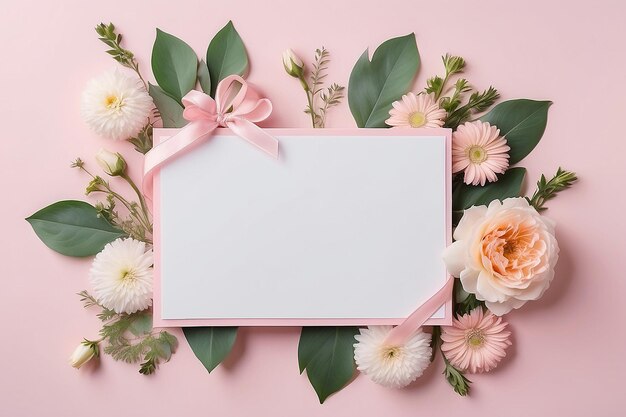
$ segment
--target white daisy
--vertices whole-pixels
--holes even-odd
[[[99,303],[117,313],[132,313],[143,310],[151,306],[152,302],[153,266],[153,253],[151,249],[146,250],[146,244],[131,238],[125,239],[120,238],[106,245],[104,249],[95,256],[90,273],[90,279],[94,290],[94,294]]]
[[[430,348],[431,335],[423,332],[421,328],[402,346],[389,346],[384,343],[387,336],[393,326],[371,326],[365,329],[360,329],[360,334],[354,337],[359,342],[354,345],[355,360],[358,370],[367,375],[376,383],[388,387],[401,388],[406,386],[422,375],[424,370],[429,366],[432,349]]]
[[[116,70],[105,73],[101,76],[90,81],[82,95],[81,110],[82,117],[92,130],[104,137],[116,140],[123,140],[135,136],[146,123],[154,106],[152,99],[141,82],[137,77],[129,77]]]

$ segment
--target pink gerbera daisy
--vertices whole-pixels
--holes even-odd
[[[512,332],[505,330],[507,323],[489,311],[484,313],[482,307],[478,307],[470,312],[455,319],[452,327],[443,327],[441,336],[442,342],[441,350],[452,365],[463,371],[468,371],[472,373],[487,372],[496,367],[499,361],[506,355],[505,349],[512,344],[509,339]]]
[[[422,94],[416,95],[411,92],[406,95],[403,95],[401,100],[392,103],[393,108],[389,111],[390,117],[386,120],[386,124],[393,127],[414,128],[438,128],[443,126],[445,118],[447,114],[445,110],[439,108],[433,96],[428,94]]]
[[[500,130],[486,122],[474,121],[459,126],[453,134],[452,147],[452,168],[453,174],[464,170],[464,183],[483,186],[487,181],[494,182],[498,179],[496,174],[504,173],[509,165],[509,157],[508,153],[510,149],[505,138],[499,135]]]

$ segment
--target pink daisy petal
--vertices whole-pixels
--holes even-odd
[[[392,109],[389,110],[390,118],[386,120],[386,124],[393,127],[432,128],[441,128],[448,113],[439,107],[435,100],[433,95],[408,93],[402,96],[401,100],[392,103]]]
[[[485,312],[479,307],[466,314],[458,317],[453,322],[453,327],[444,327],[441,336],[442,342],[441,349],[451,364],[463,371],[467,371],[472,373],[487,372],[495,367],[506,354],[506,348],[512,344],[509,339],[511,332],[505,329],[507,325],[502,319],[493,315],[490,311]]]
[[[506,143],[506,139],[499,136],[500,130],[486,122],[475,121],[465,123],[459,126],[453,134],[452,155],[453,173],[464,171],[464,183],[474,185],[485,185],[487,181],[494,182],[498,179],[497,175],[505,172],[509,165],[509,157],[508,152],[510,148]]]

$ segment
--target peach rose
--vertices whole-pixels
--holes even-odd
[[[455,242],[444,251],[444,261],[450,273],[461,280],[464,290],[475,295],[477,299],[485,301],[486,306],[495,314],[500,316],[520,307],[528,301],[540,298],[548,287],[554,276],[554,268],[558,259],[559,247],[554,235],[554,223],[549,219],[543,217],[523,198],[510,198],[501,202],[497,200],[493,201],[488,206],[475,206],[467,209],[454,233]]]

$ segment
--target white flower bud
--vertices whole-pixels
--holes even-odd
[[[283,52],[283,64],[286,71],[290,76],[297,78],[301,78],[304,73],[304,66],[303,61],[290,49],[288,49]]]
[[[78,369],[83,365],[89,361],[96,355],[97,351],[97,344],[94,344],[94,342],[85,341],[78,346],[74,351],[69,359],[71,366]]]
[[[100,151],[96,155],[96,160],[105,173],[111,176],[117,176],[121,175],[125,172],[126,168],[126,163],[123,157],[118,153],[113,153],[108,151],[104,149],[100,149]]]

